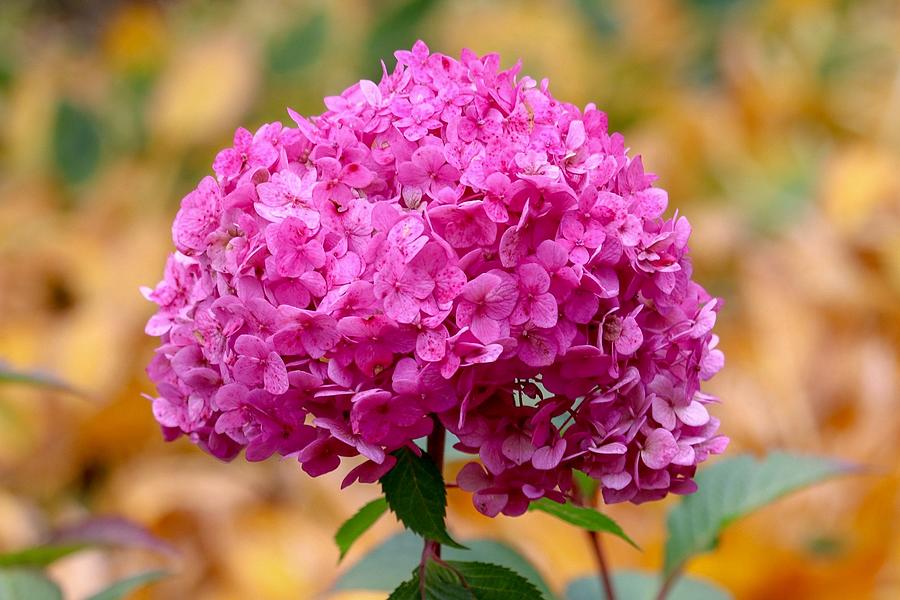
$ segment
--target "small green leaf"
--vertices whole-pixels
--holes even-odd
[[[268,63],[270,70],[274,73],[288,73],[297,70],[314,62],[320,53],[325,41],[328,23],[325,13],[320,11],[311,17],[300,22],[293,27],[282,36],[275,39],[270,46],[268,52]]]
[[[592,508],[577,506],[571,503],[561,504],[545,498],[532,502],[529,510],[538,510],[549,514],[578,527],[590,531],[610,533],[622,539],[637,549],[641,549],[622,529],[614,520]]]
[[[451,547],[465,548],[450,537],[445,525],[446,507],[446,491],[442,474],[427,454],[417,455],[406,447],[394,452],[397,462],[393,468],[380,479],[385,497],[390,508],[407,528],[426,538]]]
[[[91,177],[99,164],[101,139],[99,123],[92,113],[67,101],[63,101],[58,105],[53,131],[53,158],[56,169],[68,184],[81,183]]]
[[[52,581],[46,577],[39,571],[27,569],[0,569],[0,600],[62,600],[62,594],[60,588]]]
[[[60,559],[76,552],[84,548],[86,544],[78,543],[68,543],[64,544],[50,544],[37,546],[1,555],[0,556],[0,567],[44,567]]]
[[[666,543],[664,572],[667,576],[678,570],[691,556],[711,550],[716,546],[721,531],[733,521],[792,492],[828,478],[853,471],[852,465],[830,459],[775,453],[760,461],[745,455],[723,460],[701,471],[696,479],[700,491],[683,499],[668,515],[668,538]]]
[[[102,591],[89,597],[87,600],[121,600],[127,597],[129,593],[145,585],[156,581],[168,575],[166,571],[157,570],[141,573],[136,575],[114,583],[109,587]]]
[[[385,542],[371,551],[353,565],[335,584],[334,589],[363,589],[388,591],[393,589],[408,577],[411,569],[420,562],[423,545],[422,539],[409,532],[404,532],[390,538]],[[522,575],[536,587],[547,597],[552,597],[549,586],[532,564],[514,549],[504,543],[494,540],[472,540],[468,542],[470,550],[462,550],[451,548],[443,548],[442,555],[445,560],[472,560],[502,565]]]
[[[371,527],[384,513],[388,509],[387,501],[383,498],[379,498],[370,502],[364,506],[353,516],[344,523],[338,530],[335,535],[335,540],[340,550],[340,558],[343,559],[347,552],[355,541]]]
[[[615,571],[612,577],[613,587],[618,598],[630,600],[653,600],[657,597],[660,585],[660,580],[657,574],[637,571]],[[730,600],[731,596],[727,592],[708,582],[693,578],[683,578],[676,582],[667,596],[667,600]],[[608,600],[599,580],[594,576],[577,579],[568,585],[565,596],[566,600]]]

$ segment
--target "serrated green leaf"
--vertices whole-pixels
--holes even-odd
[[[410,579],[405,581],[392,591],[387,600],[420,600],[421,598],[419,584],[420,580],[417,568],[413,573],[413,577]]]
[[[442,473],[427,454],[417,455],[406,447],[394,452],[397,462],[393,468],[381,478],[382,488],[389,507],[407,528],[426,538],[451,547],[464,548],[450,536],[446,529],[445,521],[446,511],[446,491]]]
[[[531,503],[529,510],[538,510],[549,514],[578,527],[590,531],[610,533],[622,539],[637,549],[641,549],[623,530],[614,520],[592,508],[579,506],[570,503],[562,504],[543,498]]]
[[[412,574],[412,578],[404,582],[391,593],[388,600],[426,600],[478,600],[471,591],[462,585],[458,575],[447,567],[430,560],[426,565],[424,573],[425,577],[424,583],[421,582],[421,567],[416,567]]]
[[[347,552],[356,540],[368,530],[384,513],[388,508],[387,501],[383,498],[378,498],[368,503],[342,525],[335,534],[335,540],[340,550],[340,558],[343,559]]]
[[[288,73],[299,69],[315,61],[320,53],[325,41],[328,25],[327,15],[321,11],[297,24],[284,34],[273,41],[268,50],[268,64],[271,71],[275,73]]]
[[[408,577],[412,568],[420,562],[423,544],[422,539],[409,532],[404,532],[390,538],[354,564],[335,584],[334,589],[363,589],[388,591],[395,588]],[[444,560],[472,560],[502,565],[524,576],[547,597],[553,597],[549,587],[540,574],[529,561],[511,547],[495,540],[473,540],[468,542],[469,550],[462,550],[451,548],[443,548],[442,553]]]
[[[701,471],[696,478],[699,489],[694,495],[685,497],[669,514],[667,522],[668,534],[665,551],[665,575],[670,575],[694,555],[711,550],[716,546],[721,531],[733,521],[792,492],[825,479],[850,472],[854,469],[848,464],[830,459],[775,453],[760,461],[748,456],[739,456],[723,460]]]
[[[630,600],[656,600],[661,583],[658,574],[636,571],[615,571],[612,576],[613,587],[618,598]],[[676,582],[667,595],[667,600],[730,600],[731,596],[720,588],[706,581],[694,578],[683,578]],[[595,577],[586,577],[575,580],[568,585],[565,596],[566,600],[608,600],[599,580]]]
[[[488,563],[448,561],[447,564],[461,576],[465,585],[473,594],[477,600],[532,600],[545,598],[540,591],[529,581],[521,575],[503,566]]]
[[[0,567],[45,567],[58,560],[83,549],[86,545],[81,543],[66,543],[62,544],[52,544],[42,545],[0,555]]]
[[[541,600],[545,597],[531,582],[510,569],[495,564],[466,561],[454,561],[438,562],[430,559],[425,566],[425,579],[424,586],[420,586],[420,569],[416,567],[411,578],[399,586],[391,595],[389,600],[412,600],[421,598],[420,588],[424,588],[426,600]]]
[[[87,600],[121,600],[127,597],[129,593],[145,585],[156,581],[168,575],[167,571],[155,570],[138,574],[134,576],[116,582],[109,587],[102,591],[89,597]]]
[[[54,165],[65,181],[70,184],[80,183],[90,178],[99,164],[101,139],[99,123],[92,113],[67,101],[62,101],[57,108],[52,140],[53,157]]]
[[[36,570],[15,568],[17,569],[0,569],[0,600],[62,600],[62,593],[58,586],[40,572]]]

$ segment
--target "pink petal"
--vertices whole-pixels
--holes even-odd
[[[623,320],[622,329],[618,338],[615,343],[616,350],[619,354],[627,356],[632,354],[640,347],[643,342],[643,333],[634,318],[628,317]]]
[[[284,363],[281,357],[278,353],[273,351],[269,353],[266,363],[264,375],[264,386],[267,391],[278,396],[288,391],[289,387],[288,374]]]
[[[696,400],[692,400],[689,405],[682,407],[675,407],[674,412],[685,425],[692,426],[702,426],[707,424],[710,420],[710,416],[705,406]]]
[[[679,451],[678,445],[671,433],[668,430],[660,428],[654,430],[647,436],[643,450],[641,452],[641,457],[644,463],[651,469],[662,469],[669,465],[678,453]]]
[[[558,317],[558,309],[555,297],[551,294],[547,293],[535,298],[531,307],[531,320],[537,327],[546,328],[554,327],[557,323]]]
[[[423,360],[430,362],[439,362],[446,354],[446,344],[449,334],[444,326],[437,329],[431,329],[423,331],[418,335],[416,343],[416,355]]]
[[[551,446],[545,446],[535,450],[531,460],[534,467],[539,470],[550,470],[556,468],[561,461],[565,452],[567,445],[566,439],[560,438],[556,443]]]

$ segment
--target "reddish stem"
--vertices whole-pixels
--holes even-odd
[[[446,434],[446,430],[437,417],[433,417],[434,425],[432,432],[427,439],[427,452],[443,476],[444,458],[444,453]],[[423,551],[422,564],[430,557],[441,558],[441,547],[440,543],[426,539]]]
[[[598,573],[598,577],[604,590],[606,599],[609,600],[616,600],[616,594],[612,583],[610,571],[605,555],[602,544],[601,533],[593,531],[587,531],[588,538],[595,557]],[[577,504],[584,505],[585,501],[583,491],[579,489],[576,483],[574,496]],[[595,506],[597,502],[599,489],[590,500],[591,506]]]

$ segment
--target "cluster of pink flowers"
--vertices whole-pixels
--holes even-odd
[[[547,84],[499,67],[499,56],[463,52],[459,60],[433,53],[420,41],[409,51],[396,52],[398,66],[378,83],[364,80],[325,101],[328,111],[309,120],[289,110],[296,128],[272,122],[253,133],[239,128],[232,147],[217,154],[211,176],[183,199],[172,230],[177,251],[169,258],[162,283],[144,294],[160,307],[145,331],[163,339],[148,370],[159,391],[152,408],[168,439],[184,434],[215,456],[230,460],[243,448],[249,461],[277,454],[296,458],[313,477],[336,469],[343,457],[364,457],[344,481],[374,482],[395,464],[391,452],[427,436],[438,421],[458,438],[457,448],[480,459],[459,471],[458,486],[473,492],[475,506],[486,515],[523,513],[531,500],[546,497],[562,501],[571,489],[574,468],[599,479],[606,502],[640,502],[692,491],[695,466],[727,445],[706,405],[716,400],[699,389],[724,363],[712,330],[721,303],[693,281],[687,249],[690,226],[685,217],[664,218],[668,196],[644,170],[640,157],[629,157],[621,135],[608,133],[606,115],[590,104],[583,110],[552,98]]]

